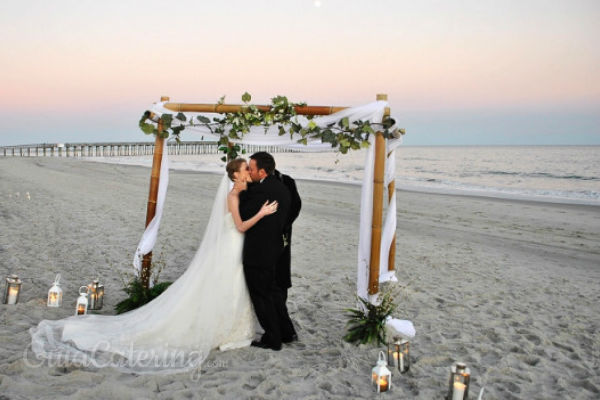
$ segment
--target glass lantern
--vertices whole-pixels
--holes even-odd
[[[406,373],[410,368],[409,340],[403,340],[395,339],[394,342],[388,343],[387,349],[388,351],[388,364],[392,367],[397,368],[400,373]]]
[[[387,362],[390,367],[398,367],[399,353],[399,346],[400,342],[398,338],[394,338],[394,341],[387,344]]]
[[[59,283],[60,281],[61,275],[57,273],[53,286],[49,290],[48,295],[47,306],[56,308],[61,307],[62,303],[62,297],[63,293]]]
[[[103,285],[99,283],[99,280],[93,280],[93,282],[88,285],[88,310],[98,310],[102,309],[103,305],[104,287]]]
[[[447,400],[465,400],[468,398],[468,394],[470,379],[470,369],[465,366],[467,365],[461,362],[455,362],[451,367],[451,372],[449,382],[449,389],[447,397]]]
[[[13,274],[6,277],[6,284],[3,302],[5,304],[17,304],[19,296],[22,282],[17,275]]]
[[[391,389],[391,373],[387,366],[385,354],[382,350],[379,355],[378,360],[376,366],[372,369],[372,373],[371,380],[373,386],[377,393],[381,393],[386,392]]]
[[[77,300],[76,306],[76,310],[75,315],[84,315],[87,313],[88,301],[88,287],[86,286],[81,286],[79,289],[79,296]]]
[[[400,342],[399,347],[399,357],[398,370],[402,373],[406,373],[410,368],[410,351],[409,353],[410,344],[408,340],[405,339]]]

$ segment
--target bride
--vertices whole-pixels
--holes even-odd
[[[185,273],[157,298],[140,308],[120,315],[110,316],[93,315],[75,316],[60,320],[44,320],[29,330],[32,337],[32,349],[38,359],[45,359],[97,367],[111,366],[123,371],[141,373],[174,373],[198,368],[211,350],[218,347],[222,350],[249,346],[254,336],[256,323],[244,276],[241,258],[244,232],[266,215],[276,212],[278,203],[265,203],[258,213],[248,220],[242,221],[238,210],[239,194],[247,182],[251,181],[246,160],[236,159],[227,164],[227,173],[219,185],[211,214],[200,246]],[[230,191],[230,180],[237,183]]]

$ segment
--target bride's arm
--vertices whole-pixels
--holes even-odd
[[[252,217],[246,221],[242,221],[239,211],[239,197],[237,192],[233,191],[228,194],[228,208],[231,213],[236,227],[238,231],[243,233],[249,229],[257,223],[262,218],[267,215],[273,214],[277,209],[277,202],[275,201],[271,203],[265,202],[259,211]]]

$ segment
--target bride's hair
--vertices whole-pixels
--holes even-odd
[[[248,162],[243,158],[237,158],[227,163],[226,168],[227,173],[230,180],[234,182],[234,173],[239,171],[242,164]]]

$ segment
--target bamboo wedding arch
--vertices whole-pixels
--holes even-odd
[[[373,190],[373,204],[371,234],[368,286],[368,294],[372,296],[377,295],[379,291],[379,282],[381,242],[383,219],[385,161],[391,152],[386,155],[386,139],[381,131],[376,131],[375,136]],[[156,213],[156,209],[164,141],[160,134],[163,130],[163,122],[159,119],[155,141],[146,216],[146,228],[150,224]],[[249,109],[246,105],[220,104],[172,103],[169,97],[163,96],[160,101],[164,102],[164,108],[176,112],[224,113],[239,112],[245,112]],[[295,110],[298,115],[313,116],[329,115],[346,109],[349,107],[325,106],[296,106]],[[148,287],[150,279],[152,260],[152,251],[143,256],[140,278],[144,286]],[[396,237],[394,232],[388,255],[388,271],[395,271]],[[387,200],[388,206],[392,200],[395,189],[395,180],[391,180],[387,185],[388,196]],[[387,94],[376,94],[376,101],[387,101]],[[381,122],[390,117],[390,108],[386,107]],[[257,105],[256,108],[262,111],[269,111],[270,105]]]

